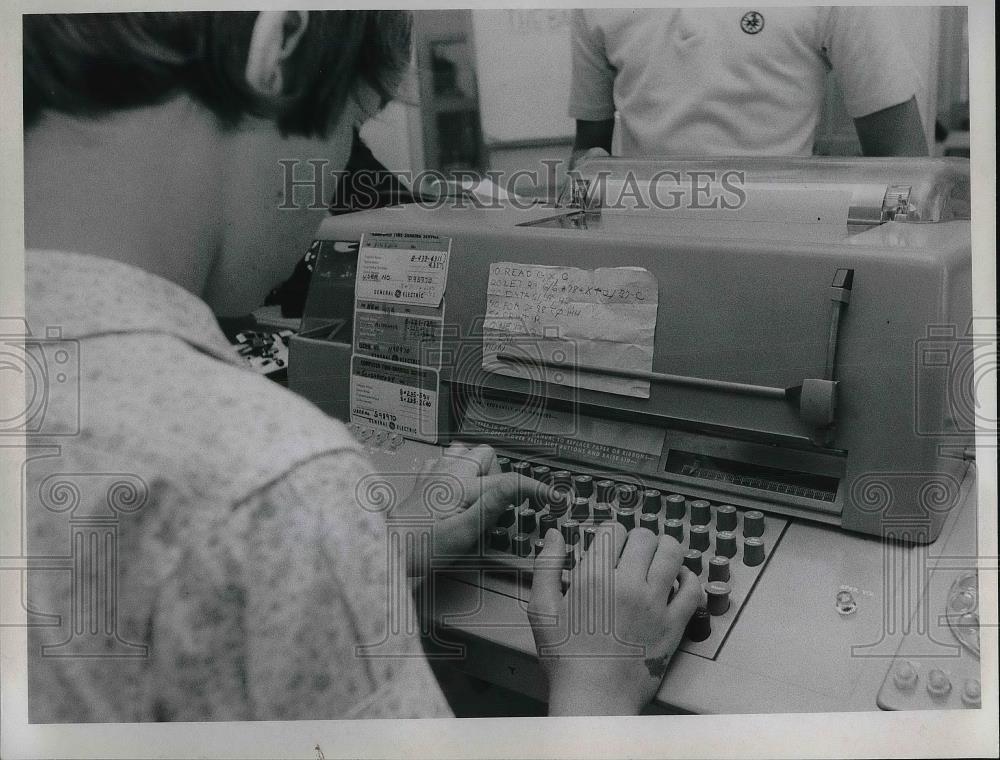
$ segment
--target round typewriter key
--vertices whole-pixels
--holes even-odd
[[[588,526],[583,529],[583,546],[584,550],[589,549],[597,534],[598,530],[596,527]]]
[[[544,513],[539,517],[538,524],[538,532],[540,536],[546,536],[548,529],[558,529],[557,517],[549,513]]]
[[[551,471],[550,467],[543,465],[536,465],[531,467],[531,477],[541,482],[547,482]]]
[[[666,505],[666,511],[665,515],[667,519],[683,520],[686,515],[686,504],[685,499],[682,495],[676,494],[669,494],[663,498]]]
[[[566,470],[556,470],[551,473],[550,480],[552,486],[564,490],[570,488],[572,481],[571,474]]]
[[[590,503],[588,498],[580,496],[576,496],[573,500],[571,511],[571,516],[573,520],[582,521],[589,519],[590,515]]]
[[[673,537],[679,543],[683,543],[684,539],[684,525],[682,520],[678,519],[668,519],[664,521],[664,533]]]
[[[765,527],[765,518],[762,512],[755,510],[744,512],[743,521],[743,533],[744,537],[759,537],[763,535]]]
[[[736,508],[730,505],[720,505],[716,511],[716,527],[718,531],[735,531],[737,528],[737,512]]]
[[[620,509],[617,514],[616,518],[618,522],[624,526],[627,531],[634,529],[636,524],[635,509]]]
[[[710,502],[703,500],[696,500],[689,502],[690,520],[692,525],[709,525],[711,516]]]
[[[488,534],[489,548],[500,551],[506,551],[510,545],[510,536],[505,528],[497,527],[490,530]]]
[[[544,539],[537,538],[532,541],[533,552],[536,557],[540,554],[543,549],[544,549],[545,543]]]
[[[707,596],[709,613],[714,616],[718,616],[727,612],[730,606],[730,587],[728,583],[717,581],[707,583],[705,589]]]
[[[948,695],[952,690],[952,684],[947,674],[939,668],[934,668],[928,672],[926,688],[929,694],[935,698],[942,698]]]
[[[567,545],[574,545],[580,541],[580,524],[578,521],[570,519],[563,522],[561,526],[561,530],[563,538]]]
[[[564,569],[571,570],[576,566],[576,556],[575,545],[567,544],[565,547]]]
[[[598,503],[594,505],[593,512],[593,522],[596,524],[600,524],[608,521],[612,519],[612,509],[610,505]]]
[[[557,517],[561,517],[567,512],[569,504],[567,494],[556,492],[547,502],[549,513]]]
[[[685,633],[685,637],[692,642],[698,642],[706,640],[711,634],[711,617],[707,608],[703,607],[698,607],[686,626]]]
[[[737,551],[736,534],[730,531],[721,531],[716,534],[716,554],[723,557],[730,558],[734,557]]]
[[[700,575],[702,571],[702,552],[692,549],[686,552],[683,559],[683,563],[693,574]]]
[[[496,524],[502,528],[506,528],[512,526],[515,522],[517,509],[514,505],[508,505],[501,513]]]
[[[661,508],[661,492],[655,489],[646,489],[642,495],[642,509],[643,513],[658,514]]]
[[[689,540],[690,548],[702,551],[708,550],[710,545],[710,533],[709,528],[705,525],[692,525],[689,531]]]
[[[748,566],[756,566],[762,564],[765,558],[765,547],[762,539],[758,537],[745,538],[744,544],[743,563]]]
[[[533,533],[537,524],[537,513],[534,509],[530,508],[522,508],[518,514],[517,524],[519,533]]]
[[[708,577],[709,581],[715,581],[728,582],[730,579],[730,564],[729,559],[723,556],[714,556],[709,561]]]
[[[519,475],[530,476],[530,464],[525,461],[518,461],[516,462],[512,462],[511,467],[511,471]]]
[[[576,475],[572,477],[572,486],[577,496],[589,499],[594,493],[593,478],[589,475]]]
[[[511,460],[506,457],[498,457],[497,462],[501,472],[506,473],[511,472]]]
[[[532,550],[531,545],[531,536],[527,533],[516,533],[511,540],[511,552],[521,557],[526,557],[530,555]]]
[[[657,514],[648,513],[640,514],[639,523],[640,527],[643,527],[658,535],[659,533],[659,518]]]
[[[624,509],[632,509],[638,506],[640,497],[638,489],[633,484],[622,484],[617,487],[616,492],[619,508]]]
[[[612,502],[614,495],[615,484],[612,480],[597,480],[596,487],[596,502],[603,504],[609,504]]]

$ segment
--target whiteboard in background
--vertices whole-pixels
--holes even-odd
[[[567,114],[571,72],[568,9],[505,9],[501,10],[473,10],[472,15],[482,134],[487,146],[514,142],[573,138],[575,123]]]

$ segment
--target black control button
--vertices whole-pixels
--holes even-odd
[[[515,524],[517,508],[513,505],[507,505],[501,513],[497,522],[497,526],[503,528],[507,528]]]
[[[690,548],[703,552],[708,550],[710,545],[710,532],[708,526],[704,525],[692,525],[689,532],[689,540]]]
[[[583,529],[583,546],[584,550],[589,549],[597,534],[598,530],[596,527],[588,526]]]
[[[593,522],[596,524],[600,524],[608,521],[612,519],[612,509],[610,505],[598,503],[593,506]]]
[[[518,514],[517,525],[517,529],[519,533],[530,533],[534,532],[537,525],[537,511],[529,507],[521,509]]]
[[[728,558],[736,557],[737,548],[736,539],[736,534],[730,531],[721,531],[716,534],[716,554]]]
[[[709,525],[711,518],[711,506],[709,502],[701,499],[688,502],[688,507],[690,514],[690,521],[692,525]]]
[[[716,529],[719,531],[735,531],[737,528],[737,512],[736,508],[730,505],[720,505],[716,510]]]
[[[596,502],[602,504],[609,504],[613,501],[615,488],[615,484],[613,481],[604,479],[596,482]]]
[[[647,513],[658,514],[662,505],[662,496],[660,491],[655,489],[646,489],[642,495],[642,509],[643,513]]]
[[[619,509],[634,509],[639,506],[640,496],[639,490],[633,484],[622,484],[617,487],[616,492]]]
[[[697,575],[701,574],[703,568],[702,563],[702,552],[695,549],[691,549],[686,552],[683,559],[683,564],[693,573]]]
[[[572,481],[570,472],[566,470],[556,470],[551,473],[550,482],[553,487],[563,491],[568,490],[571,486]]]
[[[502,473],[506,473],[511,472],[511,460],[506,457],[498,457],[497,462]]]
[[[664,521],[664,534],[672,536],[679,543],[683,543],[684,539],[684,524],[682,520],[678,519],[668,519]]]
[[[758,537],[750,537],[745,539],[744,543],[743,562],[745,565],[753,567],[762,564],[765,558],[765,549],[763,540]]]
[[[541,553],[545,545],[545,541],[539,538],[532,541],[533,552],[536,557]]]
[[[593,477],[589,475],[583,474],[581,475],[576,475],[572,477],[572,485],[575,492],[578,497],[583,497],[589,499],[594,493]]]
[[[538,524],[538,532],[540,537],[544,537],[550,529],[558,529],[558,524],[557,517],[549,513],[544,513],[539,517]]]
[[[639,526],[646,528],[655,534],[659,535],[659,518],[657,514],[647,513],[642,513],[639,518]]]
[[[577,559],[575,545],[571,544],[567,544],[565,547],[564,569],[571,570],[575,567]]]
[[[507,530],[503,528],[498,527],[491,529],[488,533],[489,548],[500,551],[506,551],[510,545],[510,538]]]
[[[530,476],[530,463],[523,461],[519,461],[511,463],[511,471],[517,474],[522,475],[527,477]]]
[[[706,584],[705,589],[707,595],[708,609],[709,613],[715,617],[726,613],[730,606],[730,587],[728,583],[719,581],[714,581]]]
[[[744,537],[759,537],[763,536],[765,529],[765,518],[762,512],[755,510],[744,512],[743,519],[743,533]]]
[[[548,482],[551,468],[545,465],[535,465],[531,467],[531,477],[541,482]]]
[[[617,512],[616,519],[628,531],[630,531],[636,527],[636,515],[634,509],[621,509]]]
[[[547,502],[547,507],[550,513],[557,517],[562,517],[568,510],[569,503],[567,494],[556,492]]]
[[[516,533],[511,539],[511,551],[518,556],[523,557],[527,557],[531,554],[532,548],[531,543],[532,537],[526,533]]]
[[[563,538],[567,545],[574,545],[580,541],[580,523],[575,520],[567,520],[562,523],[561,530]]]
[[[709,560],[708,581],[715,581],[728,582],[731,576],[730,569],[730,563],[728,558],[721,556],[714,556]]]
[[[698,642],[706,640],[711,634],[711,617],[707,608],[703,607],[698,607],[686,626],[685,633],[685,637],[692,642]]]
[[[576,496],[573,500],[571,511],[571,516],[573,520],[580,521],[588,520],[590,516],[590,503],[588,498],[580,496]]]
[[[669,494],[663,498],[666,506],[665,518],[669,519],[682,520],[686,517],[686,500],[682,495],[676,494]]]

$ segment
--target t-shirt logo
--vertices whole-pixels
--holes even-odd
[[[764,27],[764,18],[762,14],[756,11],[749,11],[742,16],[740,24],[742,29],[745,33],[753,35],[759,33]]]

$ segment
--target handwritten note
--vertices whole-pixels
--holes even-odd
[[[618,378],[581,370],[586,367],[651,371],[658,301],[658,283],[647,269],[628,267],[585,269],[500,262],[491,265],[484,325],[483,369],[504,375],[648,399],[649,381]],[[496,355],[501,352],[523,357],[529,365],[500,362]],[[581,368],[576,370],[548,366],[553,362]]]

